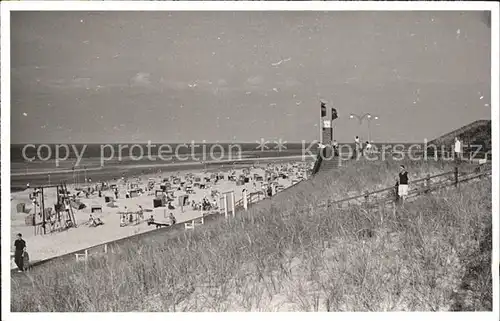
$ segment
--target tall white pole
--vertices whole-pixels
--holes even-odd
[[[235,216],[235,198],[234,191],[232,191],[231,194],[231,201],[232,215],[234,219]]]
[[[320,113],[319,126],[320,135],[319,136],[320,143],[322,143],[323,139],[323,127],[322,129],[323,125],[322,122],[323,118],[321,112],[322,114],[322,109],[320,109]]]
[[[225,217],[226,219],[228,215],[227,202],[227,194],[225,193],[223,197],[224,201],[224,209]]]
[[[368,140],[371,144],[371,129],[370,124],[371,120],[368,118],[367,123],[368,121]]]
[[[248,208],[247,192],[246,190],[247,189],[243,190],[243,205],[245,210],[249,209]]]

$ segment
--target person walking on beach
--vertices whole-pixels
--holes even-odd
[[[398,190],[398,194],[401,201],[403,203],[405,199],[408,194],[408,173],[406,170],[404,165],[400,165],[399,179]]]
[[[15,262],[19,270],[19,272],[23,272],[25,270],[24,267],[24,261],[23,263],[24,254],[26,247],[26,243],[22,238],[22,234],[18,232],[16,241],[14,242],[15,254]]]

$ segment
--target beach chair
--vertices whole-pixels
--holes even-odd
[[[116,202],[112,201],[111,202],[106,204],[106,206],[112,208],[117,208],[118,206],[114,203]]]
[[[19,203],[18,205],[17,203],[16,209],[18,213],[25,213],[26,211],[25,212],[26,208],[26,204],[24,203]]]
[[[91,208],[91,213],[97,212],[98,211],[102,213],[102,206],[100,205],[92,205]]]
[[[129,189],[128,194],[130,197],[131,198],[140,196],[139,195],[139,190],[137,189],[132,189],[134,190],[130,190]]]
[[[71,219],[67,219],[65,222],[65,228],[70,228],[74,226],[73,221]]]
[[[34,226],[35,224],[35,214],[33,213],[29,214],[25,217],[25,224],[28,226]]]
[[[199,226],[204,224],[204,218],[202,217],[198,218],[196,218],[188,222],[185,222],[184,225],[186,230],[190,229],[194,229],[196,227],[194,226]]]

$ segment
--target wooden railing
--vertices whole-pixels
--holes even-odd
[[[363,153],[372,157],[376,157],[376,156],[388,158],[394,156],[401,157],[401,154],[407,155],[424,160],[453,160],[453,152],[449,150],[442,151],[440,150],[435,151],[431,150],[426,151],[421,149],[419,150],[393,151],[392,149],[382,150],[372,149],[374,150],[368,151],[364,150]],[[491,151],[482,151],[478,152],[472,151],[465,151],[462,155],[462,162],[471,162],[483,160],[487,161],[491,161],[492,155]],[[340,150],[342,159],[344,161],[357,158],[354,150],[348,151],[344,151]],[[318,158],[314,168],[317,172],[321,166],[322,162]],[[361,153],[359,157],[362,157]],[[377,158],[372,159],[376,160]]]
[[[252,204],[256,203],[265,198],[264,192],[260,191],[256,192],[253,192],[248,194],[247,197],[247,205],[249,206]],[[239,210],[244,208],[244,203],[243,198],[235,202],[235,210]]]
[[[407,197],[408,198],[423,194],[435,190],[451,186],[459,187],[459,183],[486,176],[491,174],[491,169],[487,168],[486,164],[480,164],[475,166],[472,173],[460,173],[459,169],[456,165],[453,171],[450,171],[438,174],[432,176],[428,174],[426,177],[409,182],[409,189]],[[363,204],[368,205],[383,202],[398,202],[397,191],[397,186],[392,186],[377,190],[366,192],[362,194],[338,200],[327,200],[318,204],[319,206],[328,208],[333,207],[342,207],[343,204],[354,202],[358,204]]]

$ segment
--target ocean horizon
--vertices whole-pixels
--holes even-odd
[[[152,156],[158,156],[160,147],[164,155],[188,155],[198,156],[204,154],[210,153],[217,158],[222,154],[227,155],[230,153],[233,157],[240,157],[251,155],[254,157],[274,157],[298,155],[305,151],[316,153],[318,146],[316,142],[309,142],[305,143],[269,141],[261,143],[249,143],[245,142],[241,143],[197,143],[192,147],[192,142],[186,143],[151,143],[148,148],[148,143],[92,143],[88,144],[80,143],[71,144],[57,143],[41,143],[11,144],[11,161],[13,164],[18,163],[30,163],[27,158],[43,159],[47,162],[55,159],[55,152],[58,148],[60,157],[67,160],[78,159],[80,154],[82,159],[88,159],[106,157],[117,157],[121,147],[121,160],[125,160],[133,158]],[[388,143],[381,142],[372,144],[376,147],[385,146],[393,147],[398,146],[408,147],[414,145],[424,146],[424,143],[411,143],[407,142],[401,143],[394,142]],[[354,147],[354,143],[345,143],[339,142],[339,145]],[[64,146],[68,146],[66,150]],[[23,156],[23,148],[25,151]]]

